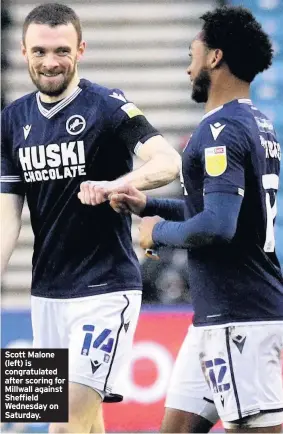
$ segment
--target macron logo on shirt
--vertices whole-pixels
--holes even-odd
[[[126,98],[121,94],[119,94],[115,92],[114,92],[110,95],[109,95],[110,97],[123,101],[123,102],[127,102]]]
[[[31,130],[32,125],[27,125],[23,127],[24,136],[25,140],[26,140]]]
[[[214,124],[212,124],[214,125],[210,124],[210,127],[214,140],[216,140],[225,127],[226,125],[227,124],[223,125],[222,125],[218,122]]]

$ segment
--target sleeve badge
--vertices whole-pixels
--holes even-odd
[[[205,149],[205,169],[208,175],[214,177],[220,176],[221,175],[226,171],[227,165],[227,159],[226,146],[219,146],[215,147],[210,147]]]

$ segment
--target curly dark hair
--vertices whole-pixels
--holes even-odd
[[[73,24],[78,36],[78,45],[82,39],[82,33],[81,24],[79,19],[74,10],[67,6],[62,4],[56,3],[46,3],[38,6],[31,10],[25,19],[23,26],[22,39],[24,44],[26,32],[30,24],[34,23],[37,24],[45,24],[54,27],[60,25],[66,25],[70,23]]]
[[[258,73],[262,72],[271,66],[273,55],[272,45],[270,39],[263,29],[261,25],[255,18],[249,10],[240,6],[235,7],[231,6],[225,6],[206,13],[199,18],[204,21],[203,26],[202,38],[207,47],[211,49],[221,49],[223,53],[223,60],[228,66],[232,74],[241,80],[250,83]]]

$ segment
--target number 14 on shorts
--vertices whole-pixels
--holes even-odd
[[[107,353],[111,353],[113,347],[114,341],[113,337],[108,339],[108,337],[111,333],[111,329],[105,329],[96,337],[94,336],[95,326],[93,325],[84,325],[83,330],[85,333],[84,339],[81,351],[81,355],[85,355],[85,356],[89,355],[89,353],[91,346],[91,344],[93,349],[99,349]]]

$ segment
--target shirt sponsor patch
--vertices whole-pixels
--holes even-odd
[[[224,173],[227,167],[227,159],[226,146],[219,146],[215,147],[205,148],[205,167],[207,174],[214,177],[219,176]]]
[[[124,105],[120,108],[130,117],[128,118],[132,118],[139,115],[144,115],[141,110],[132,103],[128,103]]]

